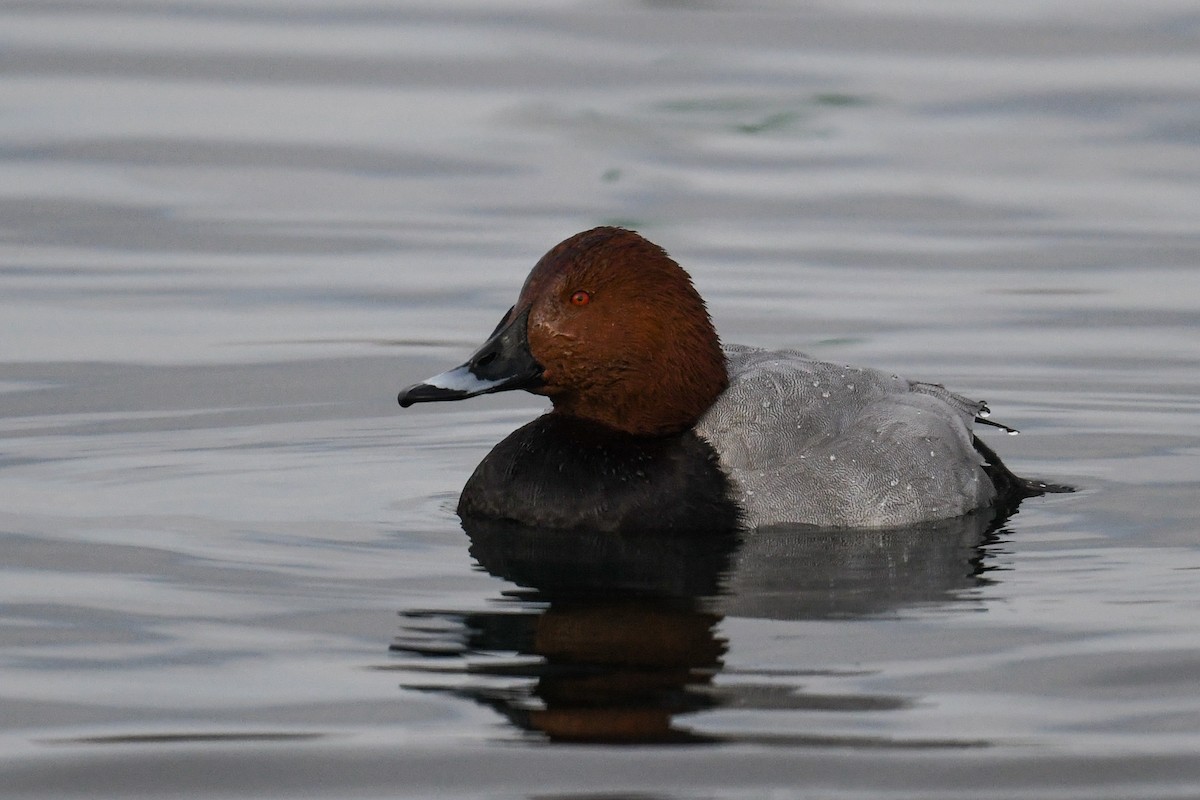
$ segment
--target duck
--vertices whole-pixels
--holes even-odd
[[[401,407],[521,390],[549,398],[551,408],[495,445],[466,482],[456,507],[460,517],[544,528],[623,532],[707,532],[793,526],[824,528],[896,528],[1014,506],[1025,498],[1067,488],[1016,476],[973,431],[977,423],[1014,431],[988,419],[988,406],[932,383],[906,379],[885,371],[817,360],[799,352],[721,343],[705,303],[686,271],[663,249],[630,229],[604,226],[577,233],[550,249],[533,267],[513,304],[487,339],[463,364],[404,388],[397,397]]]

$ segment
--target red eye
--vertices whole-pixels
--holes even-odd
[[[591,301],[591,293],[581,290],[575,292],[570,299],[571,303],[576,306],[585,306]]]

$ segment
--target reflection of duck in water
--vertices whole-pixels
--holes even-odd
[[[726,643],[715,632],[721,616],[703,607],[718,593],[737,541],[735,535],[699,537],[621,535],[536,529],[486,520],[463,523],[471,539],[471,554],[489,572],[527,589],[508,598],[518,609],[493,612],[408,612],[406,629],[391,649],[396,652],[427,657],[406,666],[416,672],[407,687],[414,688],[442,672],[451,657],[473,680],[444,689],[495,708],[521,729],[539,732],[556,741],[597,742],[684,742],[705,740],[674,725],[675,716],[710,708],[715,702],[710,680],[719,670]],[[503,653],[500,662],[487,657]]]
[[[467,684],[443,689],[494,708],[521,729],[542,734],[555,741],[592,742],[686,742],[704,739],[672,725],[675,715],[703,710],[715,704],[708,687],[719,666],[725,644],[715,635],[716,615],[650,602],[553,603],[539,612],[484,612],[459,615],[449,611],[406,614],[407,623],[417,629],[428,624],[431,618],[458,623],[468,634],[457,656],[470,679]],[[416,641],[408,634],[392,646],[393,652],[446,657],[444,642]],[[442,659],[414,666],[418,672],[405,688],[442,689],[423,683],[445,667]],[[478,658],[482,653],[504,653],[510,658],[496,663]],[[422,666],[434,668],[434,674],[419,675]]]
[[[950,518],[1060,489],[1017,477],[971,430],[989,414],[986,406],[934,384],[912,381],[880,371],[818,361],[792,350],[772,351],[720,343],[705,306],[687,274],[663,250],[631,231],[608,227],[578,233],[550,250],[531,271],[517,300],[491,336],[465,364],[401,391],[400,405],[462,398],[519,388],[550,397],[554,410],[513,433],[492,450],[468,481],[458,504],[462,516],[512,520],[536,527],[694,531],[795,524],[835,527],[892,527]]]
[[[717,628],[726,616],[784,619],[848,618],[889,613],[908,607],[968,601],[971,589],[985,584],[985,549],[1004,520],[972,516],[907,528],[866,531],[769,529],[742,536],[684,537],[545,530],[492,521],[464,520],[474,558],[491,573],[527,589],[507,596],[513,610],[473,612],[435,611],[405,612],[406,626],[391,649],[412,659],[400,665],[406,688],[454,693],[495,708],[521,729],[538,732],[556,741],[629,742],[695,742],[739,740],[738,736],[705,734],[680,725],[681,716],[723,706],[766,713],[779,710],[880,711],[908,707],[907,698],[866,694],[816,695],[804,691],[805,673],[772,674],[769,680],[741,674],[713,682],[722,669],[727,646]],[[787,742],[834,743],[818,734],[785,737]],[[923,742],[930,746],[962,746],[964,742]]]

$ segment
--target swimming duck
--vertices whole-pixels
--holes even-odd
[[[629,229],[602,226],[572,236],[550,250],[532,269],[515,302],[491,335],[464,364],[404,389],[397,397],[401,406],[521,389],[550,398],[552,409],[500,441],[476,469],[459,498],[458,513],[464,518],[507,520],[531,526],[626,531],[701,531],[788,525],[854,528],[899,526],[955,517],[1061,488],[1016,477],[972,431],[973,422],[986,422],[987,406],[934,384],[913,381],[873,369],[823,362],[793,350],[767,350],[720,342],[705,305],[687,273],[661,248]]]

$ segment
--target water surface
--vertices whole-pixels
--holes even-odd
[[[0,780],[7,796],[388,797],[1194,797],[1200,790],[1200,533],[1197,529],[1200,287],[1200,14],[1186,2],[914,3],[307,3],[129,2],[0,3]],[[1022,435],[984,434],[1018,472],[1078,485],[1080,492],[1029,501],[1012,518],[836,537],[779,532],[711,542],[544,537],[462,526],[453,511],[458,490],[490,445],[544,408],[527,394],[399,411],[396,390],[460,360],[494,326],[539,255],[568,234],[604,222],[635,226],[690,269],[726,341],[802,348],[831,360],[886,368],[982,398]]]

